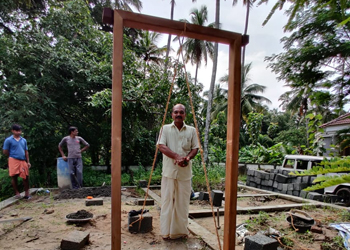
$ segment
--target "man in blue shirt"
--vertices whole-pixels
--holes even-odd
[[[9,175],[12,179],[11,182],[17,198],[22,198],[18,189],[18,177],[21,177],[23,180],[25,194],[24,199],[30,199],[29,190],[29,168],[32,166],[29,162],[29,155],[28,151],[27,142],[21,135],[22,133],[22,129],[20,125],[14,124],[11,131],[13,135],[5,139],[3,147],[3,153],[10,158],[8,160],[9,171]]]

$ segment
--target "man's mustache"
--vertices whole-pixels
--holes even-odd
[[[176,116],[176,118],[182,118],[182,116]]]

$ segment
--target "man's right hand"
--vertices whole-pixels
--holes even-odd
[[[64,156],[62,157],[64,161],[67,161],[67,158],[68,157]]]

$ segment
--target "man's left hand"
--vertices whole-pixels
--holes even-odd
[[[28,161],[27,166],[28,164],[28,168],[31,168],[31,165]]]

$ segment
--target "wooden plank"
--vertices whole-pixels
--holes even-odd
[[[24,222],[32,219],[32,217],[21,217],[23,218],[18,218],[10,219],[0,220],[0,223],[12,222],[17,221],[22,221]]]
[[[239,214],[243,214],[252,213],[250,214],[258,213],[261,211],[269,212],[284,211],[289,210],[295,208],[301,208],[307,204],[284,204],[282,205],[267,206],[247,207],[237,207],[236,213]],[[189,211],[190,218],[194,218],[211,217],[212,213],[211,209],[199,209],[201,210],[197,210]],[[225,215],[225,210],[222,208],[219,209],[219,214],[221,215]],[[318,207],[322,206],[319,204],[314,204],[317,208]],[[217,215],[217,213],[215,210],[215,215]]]
[[[188,228],[191,233],[195,235],[200,236],[211,249],[216,250],[220,250],[218,243],[217,236],[213,234],[206,229],[201,226],[193,220],[191,219],[187,219],[189,220],[189,224]],[[223,244],[221,240],[221,245]]]
[[[237,195],[238,169],[239,134],[240,126],[240,110],[241,88],[241,49],[241,40],[237,39],[229,45],[229,67],[228,96],[227,127],[226,168],[225,201],[225,211],[226,211],[224,219],[225,223],[224,228],[224,241],[223,250],[235,250],[236,222]]]
[[[206,229],[201,226],[193,220],[189,218],[188,220],[189,224],[188,223],[188,228],[191,233],[195,235],[199,235],[203,240],[207,244],[213,249],[215,250],[219,250],[220,249],[218,245],[217,236],[213,234]],[[160,207],[161,205],[161,199],[157,194],[150,190],[148,190],[148,195],[152,198],[157,202]],[[142,190],[146,192],[148,188],[142,188]],[[212,213],[210,209],[210,216],[212,216]],[[222,246],[222,241],[221,244]]]
[[[196,39],[227,44],[230,44],[234,40],[238,39],[240,44],[242,40],[242,35],[238,33],[223,30],[196,25],[152,16],[136,13],[120,10],[115,10],[114,15],[117,13],[122,17],[124,26],[137,29],[150,30],[157,32],[183,36]],[[108,24],[113,24],[112,22],[115,17],[111,17],[109,12],[106,10],[104,10],[103,21]]]
[[[111,200],[111,236],[112,250],[121,250],[121,158],[122,126],[122,93],[123,51],[123,20],[119,15],[115,13],[114,16],[113,39],[113,59],[112,82],[112,125],[111,166],[112,185]]]
[[[151,190],[148,190],[148,196],[152,198],[157,202],[160,207],[161,205],[161,198]],[[142,188],[142,189],[145,193],[147,192],[147,188]]]

